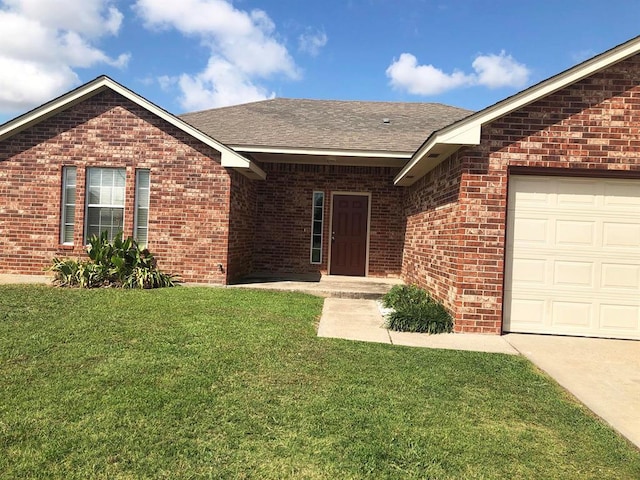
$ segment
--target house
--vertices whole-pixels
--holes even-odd
[[[163,269],[180,274],[185,281],[226,284],[252,274],[318,274],[398,277],[426,288],[452,311],[457,332],[501,333],[506,331],[640,339],[640,36],[476,113],[444,105],[278,99],[175,116],[104,76],[0,126],[0,273],[39,274],[53,256],[80,256],[88,235],[106,229],[131,234],[156,253]]]

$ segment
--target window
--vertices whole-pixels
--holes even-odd
[[[313,192],[312,222],[311,251],[311,264],[320,264],[322,261],[322,239],[323,225],[324,203],[324,192]]]
[[[62,194],[60,243],[66,245],[73,245],[74,226],[76,201],[76,167],[70,166],[64,166],[62,172]]]
[[[124,168],[87,168],[86,222],[85,234],[87,239],[94,235],[100,235],[103,231],[107,231],[109,240],[113,240],[116,235],[124,230],[124,208],[126,172]]]
[[[148,240],[148,228],[149,206],[150,182],[150,174],[149,170],[136,170],[136,195],[135,216],[134,225],[135,239],[141,247],[146,247]]]

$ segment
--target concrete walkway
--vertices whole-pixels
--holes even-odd
[[[640,448],[640,341],[524,334],[508,334],[502,337],[542,370],[553,378],[586,406],[624,436]]]
[[[383,325],[384,320],[375,300],[326,298],[318,330],[318,336],[418,347],[463,350],[510,354],[521,354],[553,378],[586,406],[634,444],[640,448],[640,342],[634,341],[540,335],[512,334],[502,335],[446,334],[434,335],[388,331]]]
[[[454,334],[447,334],[433,335],[392,331],[385,329],[383,325],[384,321],[377,304],[374,300],[332,298],[325,298],[321,319],[318,328],[318,336],[384,343],[407,346],[490,352],[495,353],[515,354],[519,353],[502,337],[496,335]]]

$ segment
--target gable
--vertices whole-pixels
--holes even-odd
[[[0,141],[6,140],[14,135],[80,103],[102,92],[110,90],[118,94],[190,136],[220,152],[222,166],[235,169],[249,178],[256,179],[263,179],[267,176],[260,168],[248,159],[192,126],[107,77],[102,76],[92,81],[0,126]]]
[[[393,181],[396,185],[405,186],[411,185],[462,147],[479,145],[481,140],[482,127],[498,119],[533,103],[541,100],[550,95],[636,55],[640,52],[640,36],[626,42],[557,75],[535,85],[521,92],[431,134]]]

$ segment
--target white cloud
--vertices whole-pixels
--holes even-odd
[[[393,87],[415,95],[437,95],[456,88],[479,85],[490,88],[511,87],[522,87],[529,81],[530,70],[523,64],[519,63],[503,51],[499,54],[478,55],[472,63],[474,73],[465,73],[457,70],[449,74],[431,65],[419,65],[416,57],[409,53],[404,53],[387,68],[386,73]]]
[[[523,87],[527,82],[529,78],[530,72],[526,66],[515,61],[512,56],[506,54],[504,50],[498,55],[493,54],[477,56],[472,64],[477,76],[477,83],[491,88],[510,87]]]
[[[111,4],[111,0],[58,0],[54,2],[47,0],[0,0],[0,57],[0,112],[8,113],[27,109],[45,102],[61,94],[79,83],[75,69],[88,67],[102,63],[121,68],[127,64],[130,55],[125,54],[112,58],[91,43],[106,35],[114,35],[119,31],[123,15]]]
[[[186,109],[202,109],[269,98],[273,96],[259,82],[275,75],[281,75],[294,80],[301,76],[298,68],[283,42],[279,40],[274,23],[264,11],[257,9],[246,11],[237,9],[227,0],[137,0],[134,8],[148,29],[174,29],[185,35],[196,36],[210,51],[210,57],[205,70],[196,74],[183,73],[177,83],[181,91],[181,106]],[[167,86],[166,79],[160,80],[162,85]]]
[[[212,57],[209,62],[206,69],[196,75],[183,74],[179,77],[178,84],[182,92],[181,104],[187,110],[191,111],[205,109],[214,106],[225,106],[267,99],[275,96],[264,88],[255,84],[234,65],[223,59]]]
[[[456,71],[451,74],[447,74],[431,65],[418,65],[416,57],[408,53],[402,53],[397,61],[395,61],[387,68],[386,73],[391,80],[392,86],[416,95],[436,95],[457,87],[466,85],[473,81],[471,77],[461,72]]]
[[[307,32],[299,36],[298,41],[298,47],[300,51],[307,53],[312,56],[317,56],[322,48],[327,44],[328,38],[325,32],[321,31],[316,31],[308,30]]]

